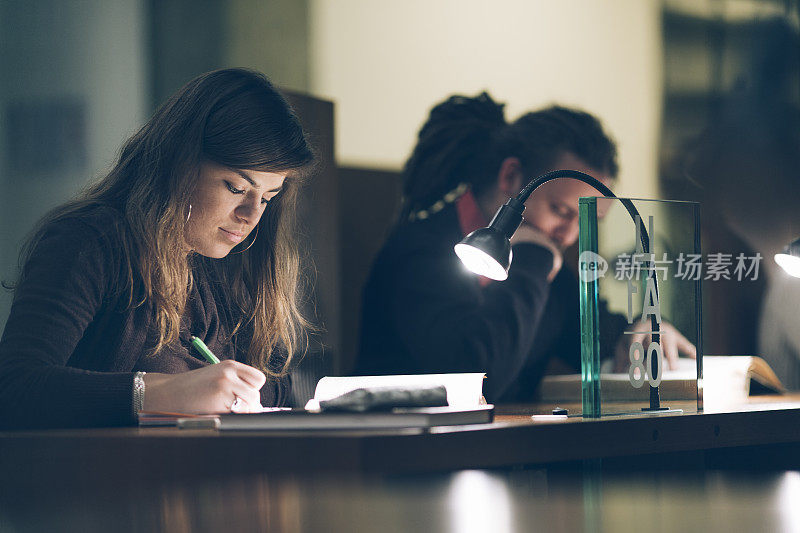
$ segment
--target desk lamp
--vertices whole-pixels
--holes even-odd
[[[540,176],[530,181],[514,198],[510,198],[495,214],[488,227],[478,229],[468,235],[454,247],[455,252],[467,268],[474,273],[499,281],[506,280],[512,259],[510,239],[521,224],[526,201],[532,192],[545,183],[560,178],[571,178],[586,183],[607,197],[617,198],[612,191],[601,182],[589,175],[575,170],[556,170]],[[638,211],[629,199],[619,199],[635,222],[640,225],[640,235],[643,254],[650,254],[650,239],[644,224]],[[651,411],[661,411],[669,409],[660,406],[659,387],[650,386],[650,407],[642,410]],[[660,328],[655,316],[651,315],[652,342],[660,342]],[[651,359],[651,375],[657,375],[659,365],[655,357]],[[653,278],[657,299],[658,295],[657,277],[652,269],[648,269],[649,275]]]
[[[800,277],[800,237],[785,247],[781,253],[775,255],[774,259],[777,264],[782,267],[785,272],[794,277]]]

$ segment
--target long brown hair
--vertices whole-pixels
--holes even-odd
[[[122,293],[129,309],[149,303],[153,309],[157,340],[152,355],[178,338],[180,323],[192,281],[191,269],[185,250],[184,228],[191,198],[204,160],[231,168],[288,173],[282,191],[272,199],[257,225],[257,238],[247,250],[242,242],[226,257],[215,263],[225,285],[230,290],[239,319],[233,332],[250,336],[247,362],[273,376],[284,375],[309,326],[299,309],[300,260],[295,240],[295,211],[299,182],[314,159],[295,113],[262,73],[236,68],[211,71],[190,81],[157,110],[153,118],[123,145],[118,162],[105,177],[85,191],[79,198],[59,207],[43,219],[22,253],[23,264],[50,224],[101,207],[111,207],[123,215],[116,229],[122,247],[123,265]],[[280,365],[270,358],[277,348],[287,351],[287,359]]]

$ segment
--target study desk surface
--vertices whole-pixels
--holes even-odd
[[[705,467],[708,459],[728,457],[728,461],[781,460],[780,468],[800,468],[800,395],[753,399],[740,407],[695,413],[690,402],[672,406],[684,408],[683,414],[623,415],[587,420],[576,417],[557,422],[531,421],[532,414],[549,412],[553,405],[500,406],[494,424],[377,431],[227,432],[165,428],[133,428],[0,432],[0,471],[22,480],[55,471],[84,476],[100,471],[105,476],[219,476],[247,472],[291,473],[314,472],[412,473],[456,470],[466,468],[499,468],[627,458],[637,456],[695,453],[696,466]]]

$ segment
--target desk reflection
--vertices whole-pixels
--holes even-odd
[[[147,484],[117,480],[104,487],[74,487],[64,478],[35,490],[16,490],[5,483],[0,504],[0,531],[159,531],[182,532],[209,531],[362,532],[427,531],[467,533],[477,532],[556,531],[800,531],[800,472],[783,472],[763,474],[714,472],[633,474],[605,473],[589,468],[582,472],[549,470],[482,471],[468,470],[436,475],[361,477],[336,475],[303,477],[265,475],[205,482]]]

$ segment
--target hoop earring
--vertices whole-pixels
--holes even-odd
[[[255,236],[249,245],[244,249],[237,252],[233,252],[231,253],[237,254],[242,253],[250,249],[256,240],[258,235],[258,230],[259,226],[257,225],[256,227]]]
[[[188,212],[186,218],[185,223],[188,223],[189,220],[191,215],[192,210],[192,206],[190,203],[188,207]]]

